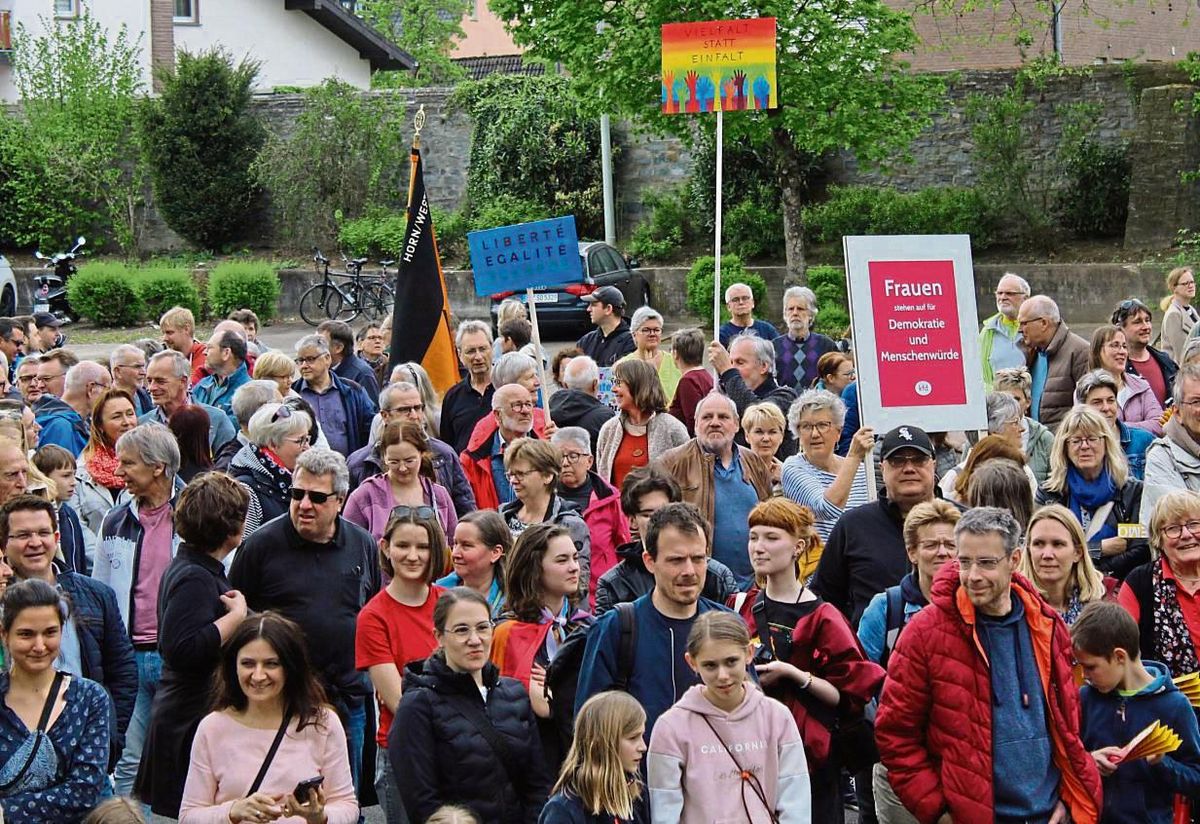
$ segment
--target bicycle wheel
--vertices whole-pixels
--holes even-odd
[[[386,283],[378,282],[364,289],[362,296],[363,312],[370,321],[379,322],[390,316],[393,312],[394,296],[392,289]]]
[[[302,318],[307,324],[315,327],[325,320],[336,317],[342,310],[343,300],[341,293],[335,288],[325,283],[320,283],[311,287],[303,294],[299,304],[299,311]]]
[[[342,287],[343,301],[336,313],[331,312],[329,318],[348,323],[352,322],[362,311],[365,294],[361,284],[356,280],[351,279]]]

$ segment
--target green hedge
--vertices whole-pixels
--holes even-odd
[[[732,253],[744,259],[758,259],[773,255],[780,256],[783,250],[784,232],[783,216],[780,209],[767,207],[754,200],[744,200],[727,211],[723,218],[723,242]]]
[[[686,306],[690,313],[700,317],[707,324],[711,324],[713,317],[713,295],[715,272],[715,256],[705,256],[696,260],[686,279],[687,292]],[[757,307],[764,308],[767,292],[767,285],[762,277],[747,270],[740,258],[735,255],[722,255],[722,291],[735,282],[743,283],[750,287]],[[722,297],[721,321],[728,320],[729,316]]]
[[[814,327],[815,331],[828,335],[836,340],[841,339],[850,323],[845,270],[836,266],[814,266],[808,268],[806,274],[808,285],[817,296],[818,314]]]
[[[68,298],[74,310],[99,326],[129,326],[138,323],[145,314],[145,306],[137,289],[137,277],[125,263],[101,263],[84,264],[68,283]]]
[[[270,263],[246,261],[232,261],[219,264],[213,269],[208,280],[208,300],[211,313],[218,317],[224,317],[236,309],[247,308],[253,310],[264,323],[274,317],[281,287],[276,267]]]
[[[396,258],[403,247],[407,220],[404,210],[396,212],[379,212],[357,219],[346,222],[339,231],[339,243],[351,256],[366,256],[374,258]]]
[[[946,187],[924,189],[910,194],[888,187],[862,186],[830,187],[826,201],[804,208],[803,214],[806,236],[813,243],[837,243],[846,235],[887,234],[970,234],[975,249],[988,248],[995,240],[996,219],[978,190]]]
[[[691,222],[690,211],[684,200],[684,192],[678,189],[661,193],[647,192],[643,198],[643,205],[648,217],[639,223],[633,231],[628,250],[633,257],[652,261],[663,261],[675,258],[684,244],[694,233]]]
[[[144,306],[145,316],[154,319],[158,318],[169,309],[175,306],[182,306],[189,309],[198,317],[201,313],[201,297],[192,272],[184,268],[147,267],[135,271],[135,288]]]

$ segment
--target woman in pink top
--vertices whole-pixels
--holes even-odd
[[[453,501],[449,491],[434,480],[433,454],[423,427],[417,422],[392,420],[385,425],[380,440],[380,452],[387,471],[365,481],[349,495],[343,512],[345,518],[369,531],[377,540],[381,538],[392,511],[396,506],[429,507],[435,509],[443,531],[448,540],[452,540],[457,522]]]
[[[345,733],[337,716],[325,702],[325,696],[308,665],[302,632],[294,623],[270,611],[244,620],[224,645],[218,684],[217,710],[202,719],[196,734],[180,812],[180,824],[217,824],[277,821],[292,824],[354,824],[360,812],[352,785]],[[318,778],[321,784],[303,800],[292,794],[299,783]],[[270,753],[278,739],[273,757]]]

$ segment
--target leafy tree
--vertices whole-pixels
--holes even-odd
[[[860,162],[881,162],[903,154],[914,137],[930,123],[930,113],[940,100],[944,84],[934,77],[913,75],[896,55],[913,51],[918,44],[908,14],[892,9],[882,0],[837,0],[798,4],[791,0],[702,0],[681,6],[678,0],[626,0],[620,3],[598,3],[593,0],[489,0],[492,9],[509,24],[514,39],[537,57],[563,65],[594,110],[629,116],[652,130],[688,135],[692,128],[713,129],[715,117],[660,114],[660,25],[669,22],[771,16],[778,19],[778,84],[781,107],[768,113],[739,112],[724,119],[728,140],[744,138],[769,157],[781,191],[789,280],[799,279],[804,267],[802,209],[808,197],[807,184],[814,159],[844,148],[853,151]]]
[[[230,56],[218,49],[198,55],[179,52],[176,69],[162,73],[162,95],[143,103],[140,120],[145,154],[159,210],[172,229],[202,248],[213,249],[240,238],[252,212],[257,190],[250,168],[266,137],[263,127],[249,109],[253,84],[260,64],[246,60],[235,66]]]
[[[142,169],[138,163],[137,132],[132,126],[140,90],[139,41],[131,39],[124,26],[112,34],[87,14],[72,21],[43,21],[47,34],[34,38],[18,27],[12,54],[13,77],[21,105],[11,116],[0,119],[0,233],[16,244],[54,247],[81,232],[103,236],[109,233],[126,254],[136,250],[141,218]]]
[[[598,121],[586,115],[568,80],[556,75],[535,76],[494,74],[479,81],[464,84],[456,90],[452,104],[468,111],[474,124],[467,191],[472,210],[479,210],[504,199],[515,198],[538,205],[550,212],[575,215],[581,237],[602,231],[600,140]]]
[[[454,40],[465,36],[460,22],[474,0],[360,0],[356,7],[357,12],[370,24],[414,57],[419,65],[415,72],[401,71],[376,73],[373,82],[377,87],[448,85],[462,80],[466,74],[449,56]]]
[[[258,183],[271,192],[272,202],[284,233],[295,244],[327,243],[336,238],[338,223],[365,215],[370,209],[403,202],[404,193],[400,185],[407,168],[407,145],[403,125],[403,101],[391,92],[380,92],[368,95],[343,82],[331,79],[306,91],[303,111],[287,134],[270,134],[252,168]]]

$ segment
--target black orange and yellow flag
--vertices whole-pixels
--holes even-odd
[[[439,395],[459,380],[458,363],[450,317],[450,307],[423,176],[423,165],[419,147],[414,145],[412,152],[405,241],[399,257],[393,315],[390,368],[409,361],[422,363]]]

